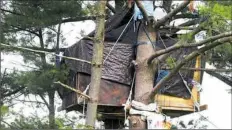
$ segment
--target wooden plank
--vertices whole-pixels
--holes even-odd
[[[203,111],[208,109],[208,105],[206,104],[200,106],[200,111]]]

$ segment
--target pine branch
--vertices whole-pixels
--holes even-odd
[[[190,2],[190,0],[187,0],[182,3],[176,8],[169,13],[161,19],[156,22],[155,24],[155,28],[158,28],[162,25],[166,23],[166,21],[170,20],[171,18],[186,7]]]
[[[150,97],[153,97],[154,95],[161,86],[163,86],[164,83],[172,78],[172,76],[178,72],[181,68],[181,67],[187,63],[191,60],[198,56],[206,51],[207,51],[215,47],[223,44],[227,42],[232,40],[232,37],[228,37],[221,39],[209,44],[208,44],[205,46],[193,52],[188,55],[179,63],[175,66],[175,67],[169,74],[159,81],[153,89],[151,93],[150,92]]]
[[[15,94],[24,89],[26,87],[22,86],[24,87],[20,87],[11,92],[6,93],[8,94],[3,94],[3,97],[7,97]]]
[[[79,90],[73,88],[67,85],[62,83],[59,81],[53,83],[58,84],[64,87],[77,93],[78,94],[79,94],[88,99],[91,99],[90,96],[87,95],[83,93]]]
[[[0,10],[4,12],[10,13],[15,15],[24,16],[26,15],[20,14],[20,13],[9,10],[3,9],[1,8]]]
[[[228,37],[232,36],[232,32],[228,32],[214,36],[211,37],[207,39],[201,41],[197,43],[191,43],[187,45],[185,44],[178,44],[178,43],[165,49],[158,51],[155,52],[152,56],[148,58],[147,63],[150,64],[151,64],[152,60],[157,57],[164,54],[168,53],[172,51],[174,51],[181,48],[187,48],[201,46],[210,42],[212,42],[221,38]]]
[[[61,57],[66,59],[78,61],[90,64],[92,63],[89,61],[85,61],[87,60],[80,59],[73,57],[62,56],[57,54],[45,51],[40,50],[36,50],[24,47],[21,47],[9,45],[1,43],[0,45],[2,46],[15,48],[25,50],[26,51],[39,53],[44,54],[48,54]]]

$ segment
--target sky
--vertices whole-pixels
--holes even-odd
[[[227,85],[221,81],[216,78],[211,76],[204,72],[202,86],[203,90],[201,93],[201,104],[207,104],[209,108],[205,111],[201,112],[204,116],[209,117],[209,120],[219,128],[230,129],[232,129],[231,122],[231,95],[226,91],[231,87]],[[65,47],[71,46],[75,43],[81,38],[80,31],[84,30],[86,34],[94,30],[95,26],[94,22],[90,21],[84,21],[86,22],[70,23],[69,23],[62,25],[63,34],[66,39],[67,44],[68,43]],[[2,70],[5,68],[11,69],[16,68],[19,70],[27,70],[27,68],[23,67],[23,58],[20,56],[16,55],[2,54],[3,55]],[[12,109],[19,112],[22,108],[23,110],[23,114],[27,116],[28,116],[35,112],[35,108],[32,107],[27,105],[28,104],[23,104],[18,102]],[[45,116],[48,114],[47,113],[46,109],[36,109],[40,116]],[[193,115],[186,115],[188,116],[180,117],[180,118],[186,121],[186,122],[194,117]],[[61,101],[57,95],[56,106],[56,108],[58,108],[61,102]],[[65,112],[66,111],[61,111],[63,112],[57,112],[59,116],[64,116]],[[76,113],[70,112],[69,115],[78,117],[78,113]],[[30,96],[31,101],[36,99],[34,96]],[[211,68],[213,67],[208,64],[207,64],[206,68]],[[22,96],[18,98],[21,99],[26,98]],[[42,100],[37,97],[37,100],[41,101]],[[214,126],[210,126],[210,128],[215,128]],[[13,119],[8,119],[11,120]]]

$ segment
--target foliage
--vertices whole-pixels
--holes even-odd
[[[43,95],[44,93],[45,92],[56,89],[54,85],[53,86],[54,79],[65,82],[68,72],[66,68],[62,66],[62,69],[59,69],[51,65],[47,65],[47,67],[46,68],[42,68],[38,70],[29,71],[25,72],[22,72],[20,76],[17,79],[17,84],[19,84],[26,85],[24,86],[28,89],[29,93],[38,94]]]
[[[79,124],[75,127],[78,129],[94,129],[92,126]]]
[[[208,6],[201,7],[200,10],[200,14],[204,16],[207,16],[208,18],[207,23],[208,21],[208,27],[207,25],[208,30],[206,34],[207,34],[207,38],[208,37],[219,34],[223,32],[228,31],[226,32],[232,31],[232,16],[231,11],[232,13],[232,8],[231,1],[207,1],[207,3],[206,3]],[[206,53],[207,59],[206,61],[213,65],[217,68],[221,69],[222,68],[227,69],[232,67],[232,57],[231,59],[232,51],[232,43],[227,43],[220,46],[216,47],[212,49]],[[231,79],[231,83],[232,81],[232,77],[228,74],[230,73],[220,73],[222,76],[228,78],[226,79]]]
[[[2,116],[6,115],[9,111],[9,107],[7,106],[1,105],[3,106],[0,106]]]

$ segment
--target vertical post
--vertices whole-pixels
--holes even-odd
[[[1,126],[2,120],[2,114],[1,110],[2,106],[2,88],[1,84],[0,85],[0,130],[2,128],[2,124]],[[1,8],[0,11],[0,43],[3,43],[2,42],[2,36],[3,38],[2,33],[3,33],[2,30],[2,13]],[[1,68],[1,59],[2,61],[1,57],[2,59],[1,54],[1,44],[0,45],[0,84],[1,82],[2,81]],[[0,0],[0,8],[2,7],[2,0]]]
[[[90,126],[94,127],[96,118],[97,108],[98,103],[100,86],[102,71],[103,56],[104,40],[105,34],[104,36],[105,30],[105,10],[106,2],[108,1],[98,1],[97,4],[97,10],[95,11],[98,11],[97,16],[98,14],[97,21],[96,30],[94,39],[93,52],[92,60],[91,77],[91,81],[90,86],[89,95],[91,98],[87,105],[87,109],[86,124]]]

